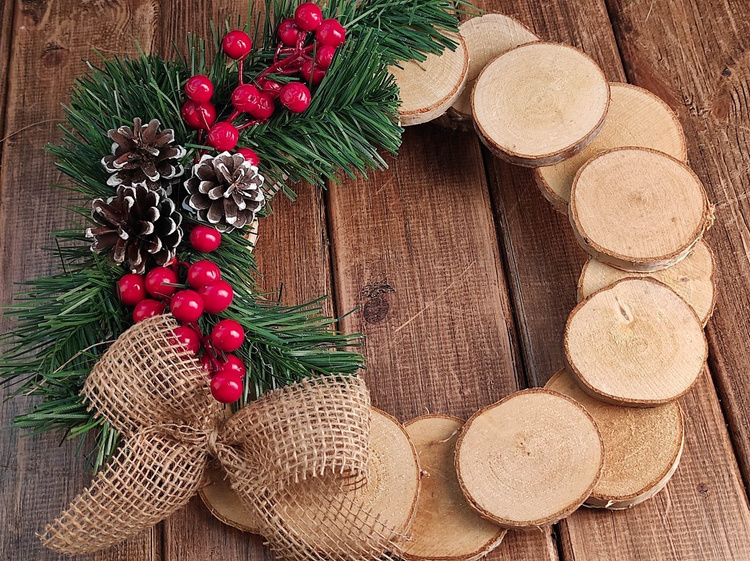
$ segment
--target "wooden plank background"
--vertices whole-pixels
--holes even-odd
[[[367,377],[376,405],[405,421],[425,412],[467,415],[519,388],[543,384],[562,364],[562,326],[575,301],[575,284],[585,256],[576,245],[566,218],[554,212],[534,187],[528,171],[503,164],[486,152],[471,133],[449,132],[429,124],[407,130],[399,158],[388,158],[390,169],[322,191],[301,184],[297,202],[276,201],[273,216],[263,222],[257,253],[265,287],[272,291],[284,283],[284,301],[294,303],[330,293],[329,311],[340,314],[360,305],[360,310],[342,321],[342,329],[366,333]],[[579,511],[551,530],[511,533],[491,560],[750,560],[750,510],[745,485],[750,479],[750,253],[749,106],[750,24],[744,0],[546,0],[481,0],[479,7],[516,16],[543,38],[574,44],[599,61],[610,80],[632,82],[656,92],[677,111],[688,138],[689,158],[717,207],[717,223],[707,238],[718,257],[720,281],[717,310],[708,327],[712,358],[697,388],[682,400],[687,419],[687,447],[674,480],[657,498],[626,512]],[[48,185],[63,180],[41,147],[58,137],[56,126],[73,80],[94,47],[107,54],[135,52],[135,40],[144,48],[168,54],[172,40],[182,46],[187,30],[207,37],[210,22],[246,12],[246,1],[119,0],[103,1],[0,0],[0,253],[3,259],[0,305],[10,303],[13,282],[51,271],[54,265],[39,248],[50,243],[49,232],[67,220],[55,212],[66,196]],[[0,559],[62,559],[41,547],[34,535],[82,489],[90,477],[70,443],[59,447],[56,435],[23,440],[17,430],[0,432]],[[82,559],[149,561],[267,559],[261,540],[219,524],[197,500],[163,524],[110,551]],[[0,421],[5,426],[24,405],[23,399],[3,403]]]

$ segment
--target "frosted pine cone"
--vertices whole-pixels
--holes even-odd
[[[224,152],[215,157],[206,154],[193,166],[192,175],[184,184],[189,194],[184,203],[196,211],[200,220],[210,223],[223,232],[251,225],[266,200],[262,189],[264,180],[255,167],[241,155]]]
[[[106,200],[96,198],[93,202],[92,216],[98,226],[86,229],[86,237],[93,238],[92,251],[99,253],[107,253],[115,263],[121,264],[125,263],[132,272],[142,274],[150,264],[164,265],[174,257],[183,234],[180,227],[182,216],[176,211],[174,203],[162,189],[152,190],[140,184],[139,186],[119,186],[116,196]]]
[[[182,146],[174,144],[174,133],[172,129],[159,130],[160,122],[154,118],[144,127],[140,118],[135,118],[132,128],[126,125],[109,131],[108,135],[114,142],[112,146],[112,154],[104,157],[101,161],[106,170],[112,174],[107,183],[112,186],[145,186],[151,189],[163,188],[167,194],[171,193],[172,185],[184,172],[184,168],[179,162],[186,152]]]

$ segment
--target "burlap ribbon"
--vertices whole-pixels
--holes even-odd
[[[165,315],[138,323],[122,335],[101,358],[87,378],[83,392],[94,410],[125,436],[120,452],[40,537],[46,546],[70,554],[90,553],[113,545],[154,525],[187,504],[204,482],[204,473],[212,457],[219,460],[244,505],[262,524],[262,532],[277,557],[294,560],[329,559],[344,561],[382,559],[398,536],[355,501],[355,486],[366,478],[370,419],[369,392],[359,377],[330,377],[313,379],[268,393],[226,420],[220,405],[210,395],[207,376],[196,359],[183,350],[172,333],[177,323]]]

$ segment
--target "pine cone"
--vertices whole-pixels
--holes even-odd
[[[145,186],[151,189],[163,188],[167,194],[171,193],[172,185],[184,172],[184,168],[179,161],[186,153],[184,147],[174,144],[174,132],[171,128],[159,131],[160,122],[154,118],[143,128],[141,118],[135,118],[132,128],[125,125],[109,131],[108,135],[114,142],[112,146],[112,154],[104,157],[101,161],[106,170],[112,174],[107,183],[112,186]]]
[[[206,154],[193,166],[192,177],[184,183],[189,194],[185,201],[188,206],[197,211],[198,218],[213,225],[222,232],[251,225],[263,205],[265,197],[262,188],[265,179],[259,173],[257,167],[252,165],[240,154],[233,155],[228,152],[224,152],[215,157]]]
[[[86,237],[93,238],[92,251],[99,253],[108,253],[114,262],[120,264],[127,262],[128,269],[141,275],[152,262],[158,265],[164,265],[174,257],[183,234],[181,227],[182,216],[175,210],[175,204],[162,189],[152,190],[143,185],[129,186],[119,186],[117,194],[106,201],[100,198],[93,201],[92,217],[99,226],[86,229]]]

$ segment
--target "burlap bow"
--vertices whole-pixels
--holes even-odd
[[[355,501],[352,487],[366,478],[370,419],[369,392],[359,377],[333,377],[312,379],[264,395],[225,421],[221,406],[210,395],[208,379],[197,360],[182,349],[173,334],[176,323],[166,315],[140,322],[123,334],[101,358],[87,378],[83,392],[97,415],[107,419],[125,438],[120,452],[40,537],[46,546],[70,554],[90,553],[113,545],[154,525],[185,505],[204,483],[204,473],[213,456],[221,463],[244,506],[263,524],[262,532],[278,557],[293,560],[319,559],[350,560],[382,559],[398,536]]]

